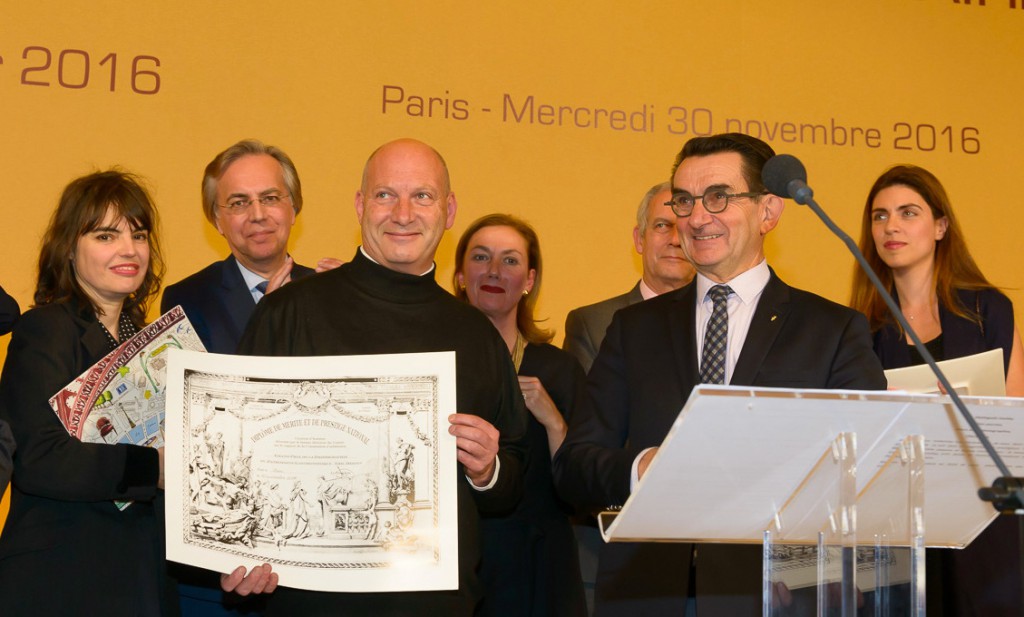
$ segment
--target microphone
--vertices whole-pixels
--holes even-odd
[[[801,205],[808,205],[813,196],[813,191],[807,184],[807,173],[805,167],[796,157],[786,154],[773,156],[765,165],[762,171],[762,180],[766,187],[772,194],[785,198],[791,198]]]
[[[893,316],[909,336],[915,347],[936,376],[954,405],[995,464],[1002,476],[995,481],[991,488],[980,489],[978,493],[982,500],[992,503],[995,509],[1004,513],[1024,514],[1024,478],[1014,477],[971,413],[961,399],[905,317],[897,304],[869,264],[852,238],[836,225],[813,198],[813,191],[806,183],[807,176],[805,166],[795,156],[783,154],[774,156],[766,162],[762,170],[762,182],[771,193],[780,197],[794,199],[797,203],[808,206],[836,236],[842,240],[879,293]]]

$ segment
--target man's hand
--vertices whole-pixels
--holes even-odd
[[[456,437],[457,459],[465,468],[470,481],[477,487],[483,487],[490,483],[493,477],[498,449],[499,431],[487,421],[475,415],[455,413],[448,417],[450,424],[449,433]]]
[[[230,574],[221,574],[221,588],[226,592],[234,592],[241,596],[246,596],[252,594],[272,593],[276,588],[278,583],[278,574],[273,572],[270,564],[265,564],[253,567],[247,575],[245,566],[239,566]]]
[[[771,605],[773,609],[777,609],[791,606],[793,601],[792,592],[784,582],[779,581],[772,583],[771,588],[772,597],[771,598]]]
[[[290,256],[286,256],[284,264],[270,276],[265,294],[268,294],[280,288],[290,280],[290,275],[294,262]]]
[[[638,480],[642,478],[657,452],[658,448],[654,447],[643,454],[638,464],[637,470],[638,474]]]
[[[318,274],[319,273],[334,269],[343,264],[342,260],[330,257],[326,257],[320,259],[317,263],[315,270]]]

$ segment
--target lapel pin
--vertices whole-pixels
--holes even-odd
[[[773,322],[777,319],[777,315],[775,314],[773,314],[770,319],[771,322]]]

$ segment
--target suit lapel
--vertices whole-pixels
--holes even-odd
[[[789,315],[791,308],[789,287],[784,283],[771,270],[771,276],[762,294],[750,324],[747,336],[730,381],[731,385],[751,385]]]
[[[678,359],[677,365],[679,372],[680,384],[694,384],[699,383],[699,368],[696,356],[696,329],[695,325],[696,313],[696,284],[692,283],[679,290],[671,293],[675,294],[673,305],[673,310],[669,317],[670,330],[673,352]],[[688,392],[689,387],[683,390]]]
[[[109,343],[107,337],[98,321],[91,321],[83,320],[80,321],[83,332],[81,339],[82,344],[85,348],[89,359],[89,363],[93,364],[110,352]]]
[[[86,359],[90,365],[94,363],[109,353],[109,342],[97,318],[91,305],[82,307],[77,300],[71,300],[68,305],[72,318],[81,332],[80,341],[87,355]]]
[[[626,301],[625,306],[636,304],[643,301],[643,297],[642,293],[640,289],[640,283],[638,282],[630,291],[626,296]]]
[[[233,256],[229,256],[223,263],[221,284],[224,292],[223,298],[227,316],[236,332],[240,335],[244,330],[255,308],[255,303],[250,292],[243,279],[237,263]]]

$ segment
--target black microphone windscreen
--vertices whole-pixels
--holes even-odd
[[[790,181],[797,180],[806,183],[807,175],[804,165],[794,156],[785,154],[775,156],[768,160],[762,171],[762,181],[770,193],[785,198],[794,197],[788,193]]]

